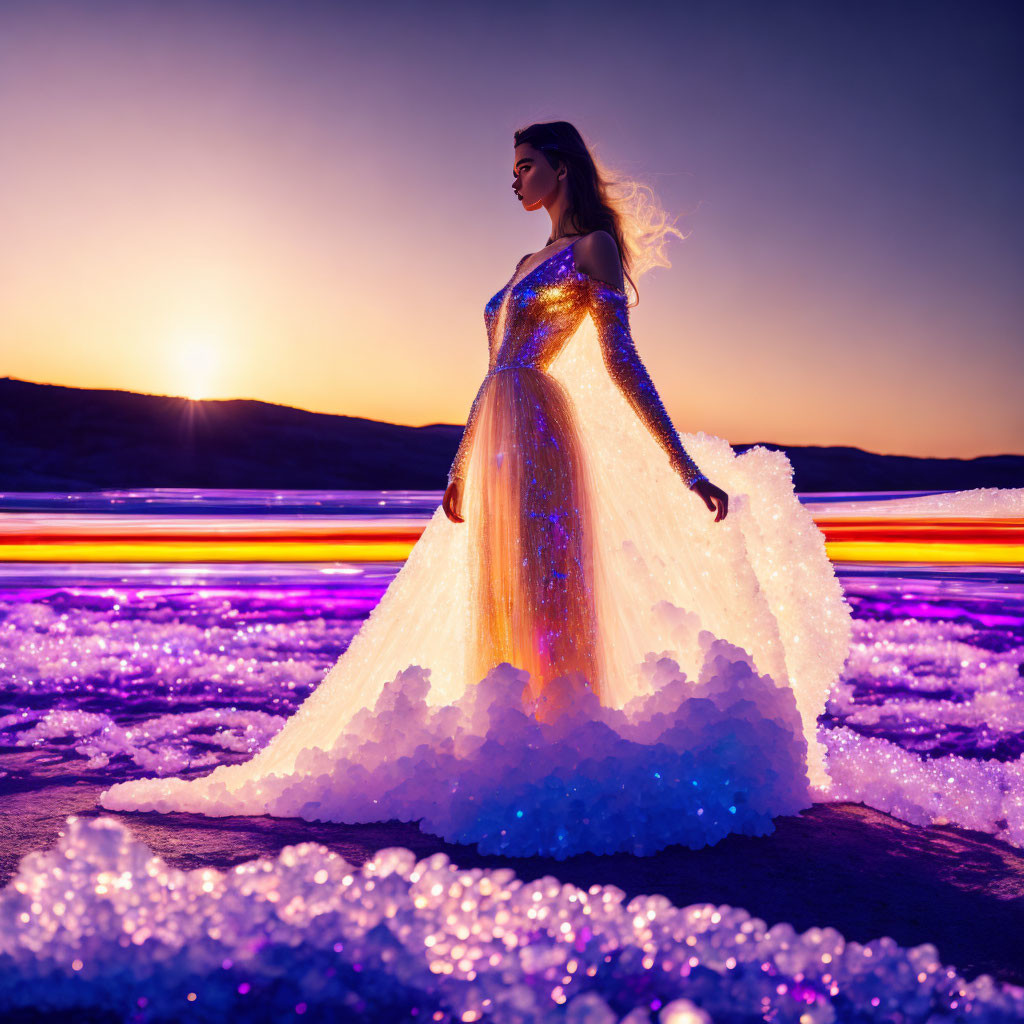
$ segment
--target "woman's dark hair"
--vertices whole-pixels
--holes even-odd
[[[514,133],[514,145],[527,144],[541,152],[555,171],[562,165],[567,167],[566,182],[568,200],[567,223],[565,227],[569,233],[587,233],[597,230],[605,230],[614,238],[618,246],[625,276],[639,297],[637,286],[628,273],[633,263],[633,253],[623,231],[622,218],[609,196],[608,182],[602,177],[586,144],[578,131],[571,123],[564,120],[544,123],[535,123]]]

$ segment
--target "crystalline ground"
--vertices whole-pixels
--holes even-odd
[[[403,847],[381,850],[359,869],[315,842],[286,847],[276,857],[249,861],[228,871],[172,869],[113,818],[69,818],[55,848],[23,857],[18,873],[0,896],[0,1015],[28,1008],[56,1019],[159,1021],[483,1021],[505,1024],[547,1021],[680,1024],[771,1021],[813,1024],[836,1021],[1001,1022],[1024,1020],[1024,990],[984,975],[969,983],[939,962],[933,945],[903,948],[884,936],[863,946],[826,927],[798,933],[787,923],[770,927],[737,907],[698,904],[679,909],[657,894],[626,900],[615,886],[575,887],[548,876],[525,884],[509,869],[458,869],[441,852],[419,861]]]

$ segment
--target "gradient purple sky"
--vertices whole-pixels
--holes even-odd
[[[848,444],[883,453],[952,456],[1024,452],[1022,40],[1020,4],[927,2],[467,3],[66,2],[5,0],[0,8],[0,375],[75,386],[261,400],[412,424],[462,422],[487,364],[483,303],[506,282],[520,256],[543,246],[551,225],[545,212],[523,213],[511,190],[512,132],[535,120],[574,122],[602,161],[651,184],[688,239],[668,246],[673,267],[644,275],[631,321],[637,345],[680,431],[705,431],[736,443]]]

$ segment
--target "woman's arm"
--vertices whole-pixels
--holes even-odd
[[[491,374],[490,369],[481,384],[471,405],[466,424],[455,456],[448,474],[448,484],[457,478],[464,481],[466,468],[474,439],[479,408],[485,388],[488,383]]]
[[[637,352],[630,332],[627,299],[623,291],[609,282],[623,280],[621,263],[615,239],[606,231],[597,231],[576,243],[576,268],[582,272],[589,293],[588,308],[596,327],[605,364],[612,379],[662,448],[690,488],[706,477],[686,451],[647,371]]]

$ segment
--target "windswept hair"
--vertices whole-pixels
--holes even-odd
[[[568,222],[565,226],[571,232],[587,233],[596,230],[605,230],[616,240],[626,279],[630,281],[639,303],[639,290],[629,271],[633,271],[637,277],[656,266],[671,267],[665,253],[668,236],[687,237],[675,227],[650,187],[603,165],[592,153],[577,129],[568,121],[556,121],[533,124],[514,133],[514,145],[526,143],[541,152],[555,171],[563,164],[567,167]]]

